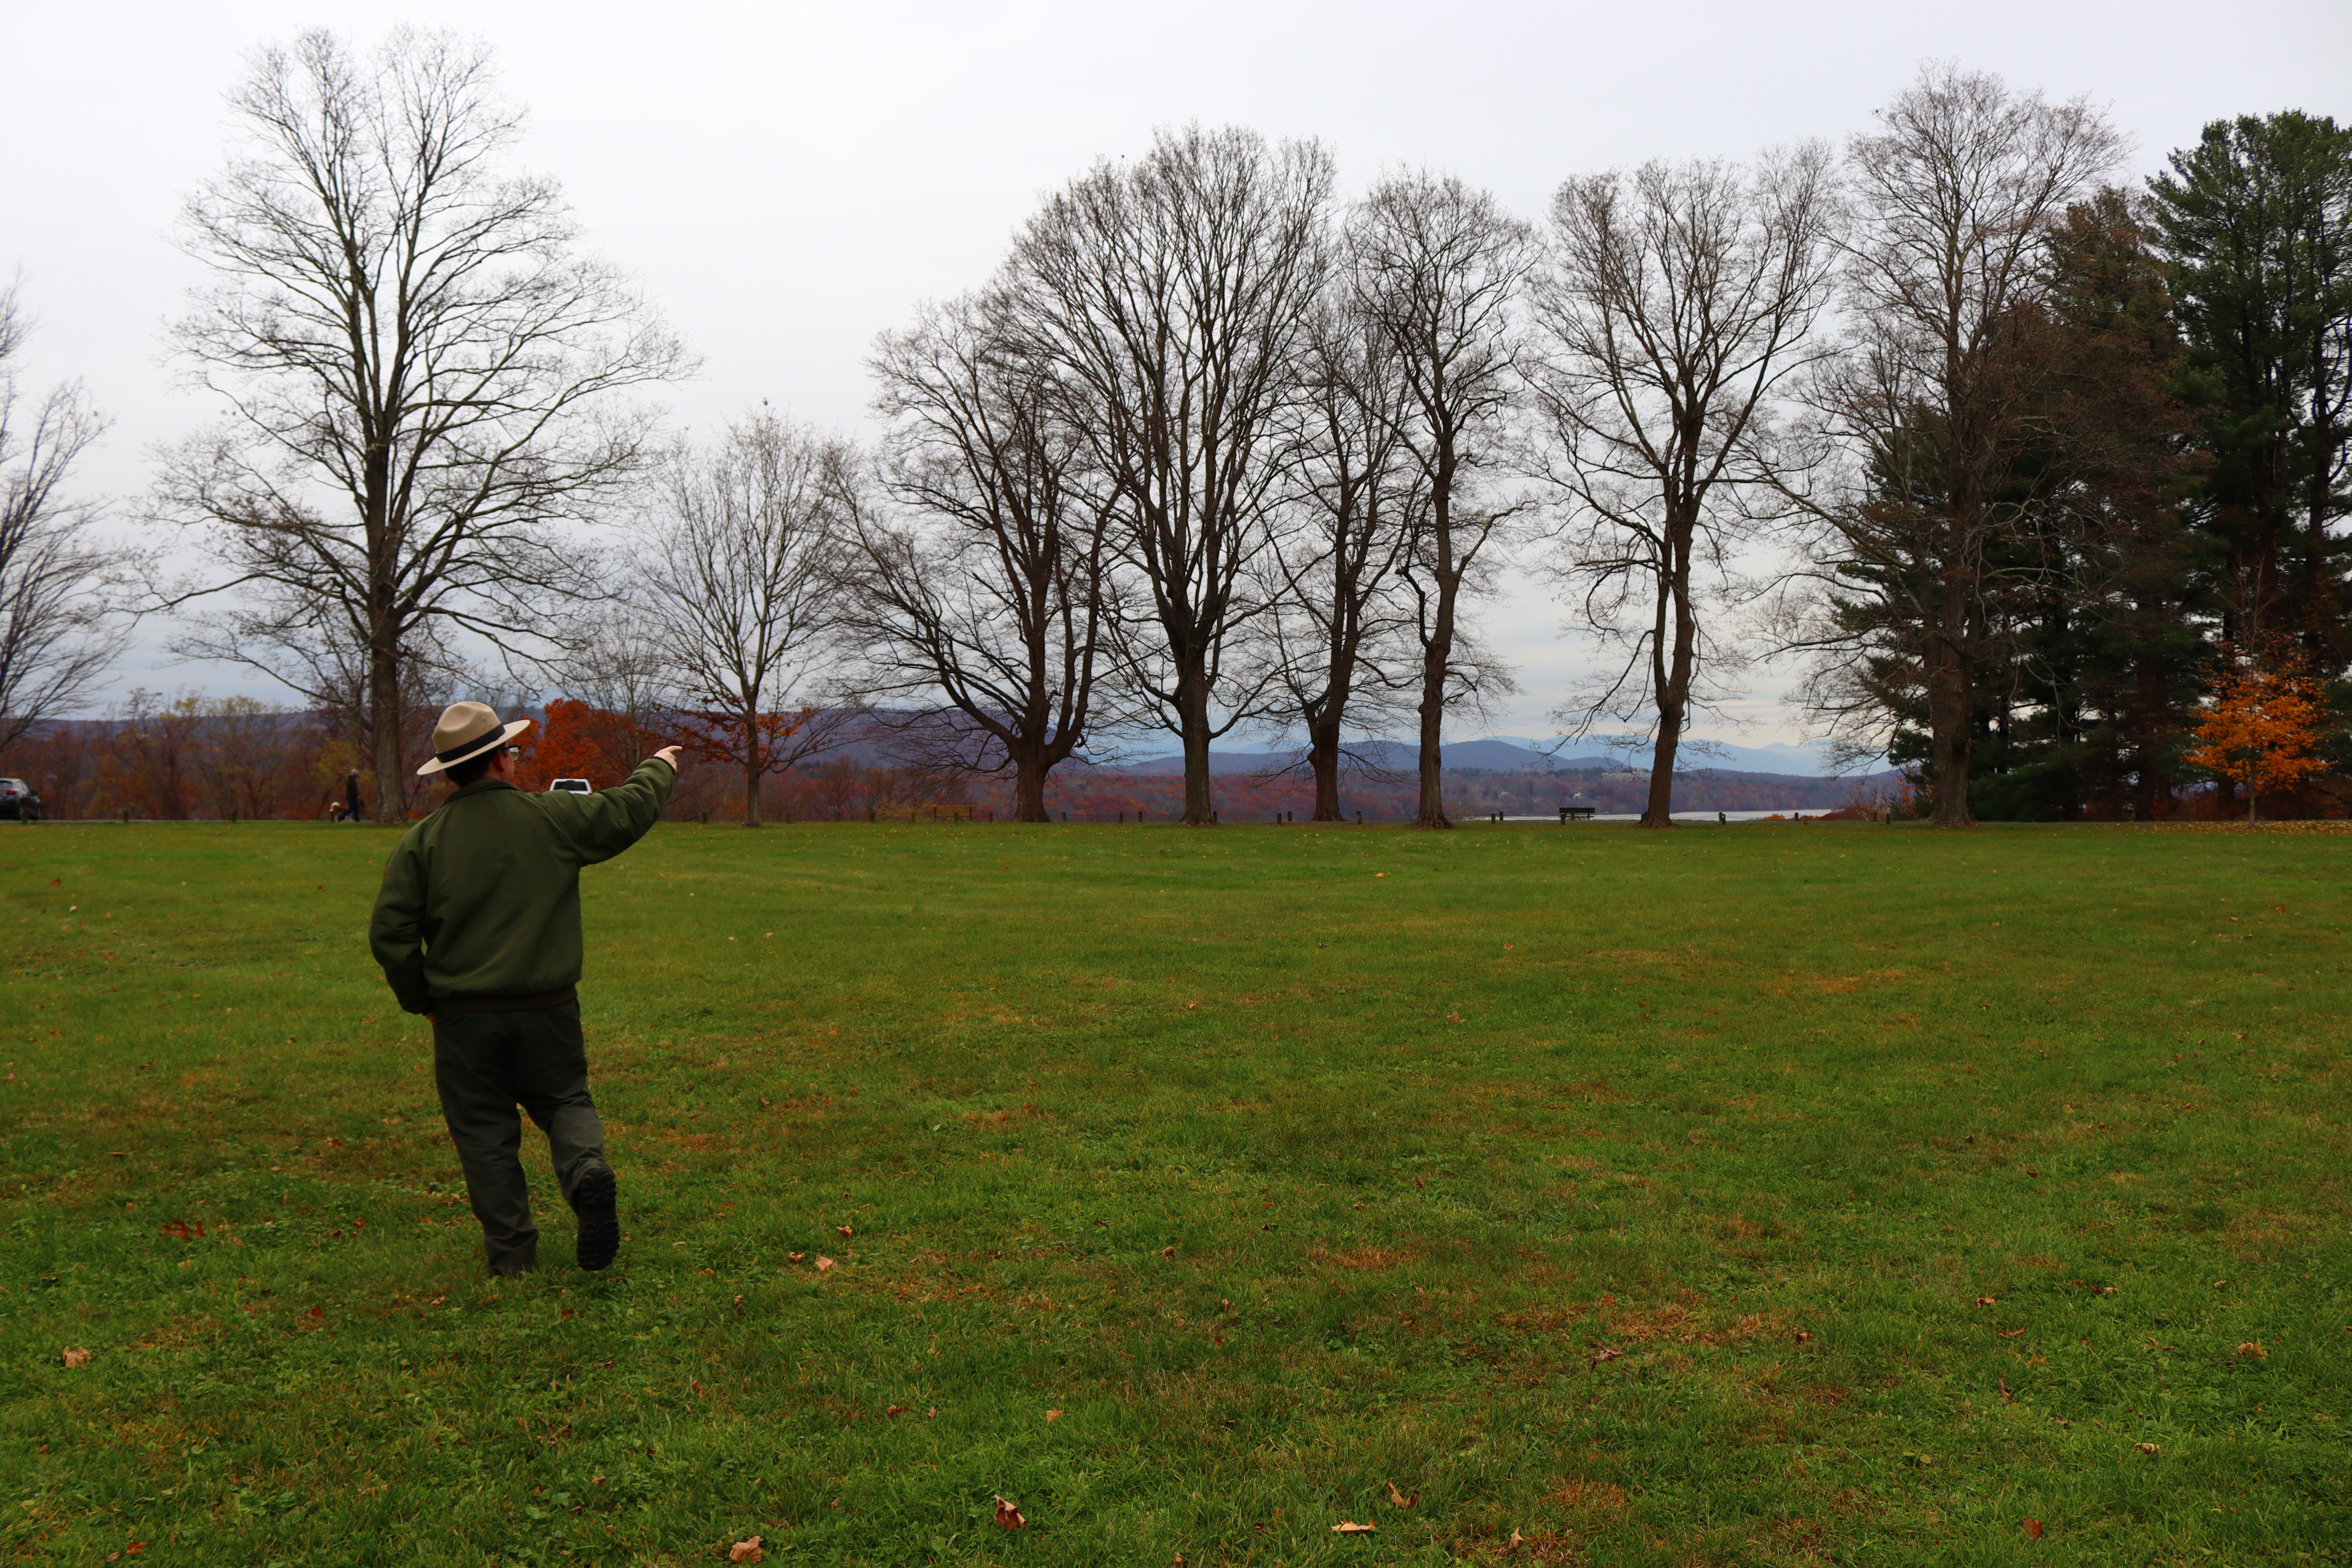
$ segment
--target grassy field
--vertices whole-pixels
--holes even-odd
[[[519,1285],[488,1279],[433,1099],[426,1027],[393,1008],[362,937],[388,836],[365,827],[52,826],[0,833],[7,1029],[0,1090],[0,1562],[237,1564],[699,1564],[757,1534],[770,1563],[2187,1563],[2352,1562],[2352,1248],[2347,1248],[2347,836],[2105,829],[1470,827],[1444,837],[1354,827],[669,826],[587,879],[589,1037],[631,1237],[607,1277],[570,1267],[571,1223],[532,1150],[550,1264]]]

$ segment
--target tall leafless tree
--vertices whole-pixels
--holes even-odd
[[[1016,821],[1045,821],[1045,789],[1049,772],[1085,742],[1108,658],[1115,563],[1110,495],[1083,483],[1084,441],[1062,416],[1049,374],[1005,328],[1004,298],[993,292],[932,310],[915,329],[884,335],[870,363],[879,384],[875,406],[889,425],[880,464],[885,489],[910,521],[898,523],[869,509],[856,518],[850,617],[865,646],[866,666],[877,694],[923,693],[906,729],[959,766],[989,772],[1013,768]]]
[[[84,702],[121,651],[129,629],[119,603],[126,560],[93,537],[99,507],[67,491],[71,467],[108,426],[75,381],[58,384],[32,403],[29,426],[21,414],[16,361],[29,329],[13,285],[0,291],[0,752]]]
[[[320,702],[342,674],[331,650],[357,648],[380,822],[402,813],[404,669],[424,642],[467,633],[512,652],[596,587],[583,551],[560,525],[591,519],[640,468],[652,417],[625,395],[687,368],[682,349],[622,276],[577,252],[577,228],[553,180],[506,170],[522,117],[497,96],[488,48],[446,33],[397,29],[366,58],[325,31],[258,52],[229,102],[244,140],[226,169],[186,204],[183,245],[219,279],[172,335],[194,379],[228,402],[228,420],[170,454],[158,495],[162,516],[203,530],[225,574],[173,595],[181,604],[242,590],[243,600],[184,645],[193,652],[245,660]]]
[[[709,449],[680,443],[665,460],[641,605],[677,663],[682,699],[699,714],[702,749],[742,772],[745,826],[759,826],[762,781],[847,740],[856,728],[855,709],[837,701],[829,683],[838,664],[844,553],[856,458],[845,445],[761,410],[730,426]]]
[[[1474,587],[1507,528],[1525,512],[1525,499],[1504,495],[1501,483],[1516,467],[1511,415],[1522,391],[1524,334],[1519,318],[1520,291],[1536,258],[1532,231],[1489,195],[1451,176],[1419,172],[1385,179],[1366,196],[1348,224],[1347,248],[1356,302],[1392,347],[1409,395],[1401,437],[1426,492],[1404,575],[1416,598],[1421,650],[1417,826],[1450,827],[1443,795],[1441,741],[1444,714],[1493,671],[1469,658],[1463,615],[1465,588]]]
[[[1295,521],[1277,532],[1268,563],[1278,578],[1267,623],[1278,679],[1305,732],[1315,790],[1314,821],[1339,821],[1339,781],[1346,734],[1371,729],[1401,711],[1397,684],[1387,667],[1403,629],[1399,577],[1416,533],[1416,510],[1423,497],[1418,468],[1405,458],[1402,435],[1408,393],[1393,348],[1345,296],[1324,303],[1302,348],[1303,372],[1297,407]]]
[[[2021,476],[2036,446],[2030,421],[2048,385],[2032,355],[2014,352],[2043,291],[2048,228],[2119,159],[2125,145],[2101,111],[2081,98],[2060,104],[1947,63],[1930,65],[1880,112],[1880,130],[1850,139],[1845,162],[1858,221],[1843,263],[1851,337],[1816,392],[1825,436],[1848,454],[1843,485],[1810,499],[1812,599],[1786,644],[1817,656],[1810,689],[1815,710],[1834,723],[1878,728],[1915,700],[1926,712],[1931,744],[1933,820],[1945,826],[1970,826],[1969,780],[1978,678],[2003,629],[1989,601],[2003,573],[2002,555],[2032,512]]]
[[[1551,437],[1547,465],[1570,502],[1558,564],[1582,594],[1585,620],[1626,656],[1589,694],[1576,721],[1654,715],[1655,727],[1643,826],[1669,828],[1676,755],[1709,648],[1699,609],[1709,587],[1727,586],[1730,554],[1747,536],[1751,498],[1771,498],[1786,479],[1771,418],[1776,396],[1824,352],[1813,331],[1828,299],[1835,236],[1831,155],[1825,144],[1766,156],[1754,174],[1718,161],[1664,164],[1568,180],[1554,198],[1551,264],[1537,296],[1548,361],[1538,383]]]
[[[1006,288],[1028,349],[1053,369],[1067,424],[1086,440],[1086,468],[1105,488],[1121,552],[1139,579],[1137,614],[1114,625],[1121,662],[1145,712],[1181,737],[1185,762],[1185,823],[1206,825],[1215,814],[1208,757],[1213,740],[1253,714],[1265,677],[1235,668],[1236,635],[1265,606],[1249,592],[1282,484],[1283,414],[1294,392],[1300,340],[1321,289],[1334,163],[1319,143],[1268,143],[1248,130],[1192,128],[1159,136],[1150,153],[1131,163],[1106,163],[1049,200],[1018,238]]]

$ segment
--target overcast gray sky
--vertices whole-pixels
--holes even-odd
[[[1144,147],[1154,126],[1197,119],[1328,141],[1351,187],[1396,164],[1433,164],[1488,186],[1533,218],[1563,176],[1658,156],[1729,155],[1811,135],[1843,138],[1930,58],[1949,57],[2060,97],[2088,93],[2134,138],[2141,174],[2214,118],[2295,108],[2352,119],[2352,5],[2290,0],[1883,4],[1423,4],[937,5],[289,4],[41,5],[8,0],[11,87],[0,99],[0,268],[14,267],[41,326],[27,359],[34,382],[78,374],[119,422],[82,477],[88,489],[130,500],[146,488],[150,448],[211,417],[202,400],[173,390],[158,339],[194,273],[166,239],[179,201],[222,157],[222,96],[250,47],[322,25],[366,41],[398,21],[465,28],[496,45],[509,93],[532,111],[524,162],[563,181],[596,249],[633,270],[705,359],[704,377],[668,398],[681,424],[704,426],[761,396],[809,419],[854,428],[865,418],[864,355],[874,332],[982,279],[1038,195],[1094,161]],[[1495,641],[1518,664],[1525,690],[1496,731],[1547,734],[1565,675],[1584,651],[1530,580],[1488,613]],[[233,670],[167,664],[148,638],[121,683],[276,695]],[[1750,743],[1796,734],[1769,675],[1748,704]]]

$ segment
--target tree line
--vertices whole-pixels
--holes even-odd
[[[162,456],[142,552],[102,549],[62,479],[103,423],[76,386],[49,395],[23,435],[13,379],[0,405],[0,742],[32,735],[89,694],[120,645],[126,609],[174,616],[180,651],[266,671],[370,765],[379,818],[396,820],[419,726],[451,691],[499,680],[688,738],[731,773],[748,822],[771,783],[887,729],[920,770],[1003,776],[1018,819],[1040,820],[1054,768],[1158,731],[1183,753],[1183,821],[1216,819],[1210,747],[1237,728],[1300,738],[1318,820],[1334,820],[1351,746],[1405,729],[1419,738],[1414,822],[1446,826],[1444,726],[1514,688],[1478,635],[1478,610],[1510,573],[1542,576],[1605,657],[1558,712],[1571,731],[1631,723],[1651,737],[1645,824],[1666,826],[1684,737],[1760,658],[1801,661],[1806,710],[1853,755],[1890,758],[1948,826],[1990,816],[2168,815],[2190,790],[2292,784],[2296,764],[2262,737],[2294,729],[2307,762],[2341,745],[2352,646],[2344,541],[2352,312],[2352,131],[2297,111],[2216,122],[2143,186],[2116,183],[2126,142],[2099,109],[1932,63],[1838,149],[1826,142],[1567,177],[1538,222],[1449,174],[1392,172],[1349,198],[1324,144],[1188,125],[1073,178],[1023,221],[995,272],[875,342],[872,442],[810,427],[761,404],[699,440],[667,437],[643,393],[690,373],[692,355],[630,279],[589,256],[557,183],[511,166],[520,112],[499,95],[488,49],[450,34],[401,29],[367,53],[323,32],[257,54],[230,98],[240,144],[184,208],[179,241],[213,279],[171,333],[177,362],[227,413]],[[159,563],[176,530],[200,542],[203,566],[167,579]],[[13,299],[0,300],[0,363],[22,335]]]

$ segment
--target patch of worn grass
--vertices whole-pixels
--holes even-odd
[[[2345,1561],[2352,1530],[2343,927],[2352,838],[2084,830],[1473,828],[1443,837],[1359,828],[668,827],[588,879],[590,1040],[631,1237],[608,1277],[551,1265],[520,1286],[488,1281],[433,1100],[426,1030],[390,1005],[361,934],[387,837],[360,827],[48,826],[0,835],[6,1029],[0,1074],[0,1558],[205,1563],[689,1564],[758,1533],[772,1563],[1895,1563]],[[568,1258],[571,1222],[555,1203],[542,1257]],[[1031,1521],[1016,1536],[991,1522],[1000,1493]]]

